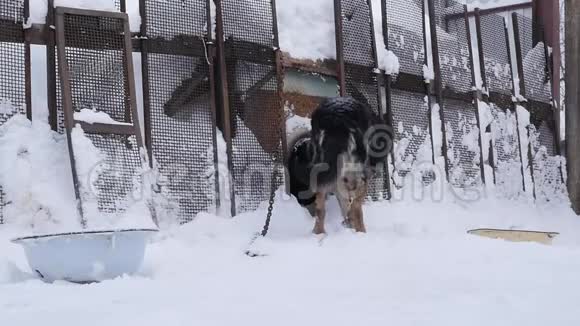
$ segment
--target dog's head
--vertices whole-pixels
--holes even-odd
[[[357,155],[355,139],[351,136],[349,142],[347,151],[338,156],[338,172],[336,185],[339,195],[345,199],[346,199],[350,205],[356,199],[366,196],[367,184],[371,176],[372,171],[365,157],[361,157]]]

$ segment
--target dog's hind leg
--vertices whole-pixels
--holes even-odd
[[[315,205],[316,215],[316,219],[313,231],[314,234],[320,234],[325,233],[325,225],[324,227],[325,220],[325,211],[326,191],[320,191],[316,193]]]

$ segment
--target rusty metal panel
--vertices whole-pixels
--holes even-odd
[[[413,0],[409,1],[393,0],[384,0],[386,3],[386,8],[383,13],[383,22],[387,21],[387,36],[385,37],[388,41],[387,47],[399,58],[400,66],[400,72],[419,76],[423,76],[423,67],[425,60],[424,33],[424,17],[423,0]]]
[[[480,19],[481,33],[480,37],[482,42],[482,48],[484,60],[485,70],[482,74],[485,74],[486,81],[490,92],[496,92],[511,96],[512,92],[512,75],[508,48],[507,43],[507,33],[503,16],[492,14],[487,15],[482,15]]]
[[[271,184],[275,163],[281,170],[282,154],[282,138],[285,133],[283,120],[284,114],[280,97],[281,85],[277,27],[274,1],[266,0],[245,1],[227,0],[217,0],[216,4],[218,55],[220,59],[220,72],[222,87],[224,94],[223,104],[225,121],[225,132],[229,150],[228,158],[233,179],[232,198],[232,213],[236,214],[256,209],[261,201],[268,199],[272,184]]]
[[[387,0],[382,4],[383,38],[388,49],[397,55],[400,65],[399,74],[392,76],[392,82],[385,85],[387,96],[388,117],[394,129],[393,165],[392,180],[393,185],[397,190],[406,187],[405,182],[418,180],[425,185],[434,181],[432,139],[430,131],[430,103],[427,93],[427,89],[423,76],[423,67],[426,62],[425,45],[425,8],[423,0],[415,0],[406,2],[391,0]]]
[[[214,103],[213,55],[206,53],[210,47],[207,43],[209,22],[208,11],[209,1],[205,0],[183,2],[140,1],[144,9],[142,53],[145,129],[145,138],[153,164],[161,176],[159,194],[163,200],[159,202],[159,215],[163,210],[165,215],[175,216],[182,222],[186,222],[194,218],[201,211],[215,210],[218,200],[217,154]]]
[[[130,35],[127,14],[77,9],[59,7],[55,9],[56,27],[56,40],[58,55],[62,103],[76,194],[79,204],[78,208],[83,226],[95,219],[116,218],[129,210],[146,209],[148,203],[142,196],[144,191],[142,173],[146,158],[139,128],[134,86]],[[83,110],[92,110],[109,116],[105,121],[89,121],[78,114]],[[139,211],[140,214],[149,214],[149,211]]]
[[[30,47],[29,43],[25,41],[25,32],[23,28],[26,21],[27,1],[0,0],[0,126],[16,114],[26,114],[30,119]],[[0,224],[4,223],[4,209],[7,199],[6,195],[2,190],[2,184],[0,184]]]
[[[446,156],[449,172],[449,181],[453,186],[463,188],[477,186],[482,183],[481,150],[481,145],[476,106],[472,92],[475,85],[472,69],[472,60],[468,35],[469,31],[464,16],[448,20],[445,26],[438,26],[437,35],[440,70],[434,73],[440,74],[443,91],[442,113],[444,117],[447,146]],[[454,7],[464,12],[464,6]]]
[[[493,150],[492,151],[495,180],[498,189],[505,197],[517,197],[525,188],[523,174],[523,170],[517,118],[512,100],[513,90],[512,69],[510,59],[510,52],[508,48],[508,37],[504,17],[499,15],[490,14],[480,16],[477,20],[479,25],[478,30],[478,36],[481,40],[484,71],[482,71],[482,77],[489,93],[490,108],[493,119],[491,126]]]
[[[62,134],[66,132],[65,120],[61,95],[62,93],[58,63],[58,57],[55,40],[55,33],[54,28],[49,28],[48,30],[46,42],[47,68],[47,97],[49,113],[49,122],[52,129]],[[49,26],[55,26],[55,11],[54,0],[47,0],[47,13],[46,24]],[[115,0],[114,2],[115,8],[119,11],[124,3],[124,0]]]
[[[429,123],[429,109],[426,95],[405,91],[393,89],[391,93],[390,101],[394,124],[393,126],[395,135],[394,150],[394,169],[392,178],[394,187],[398,189],[405,187],[406,179],[409,173],[417,174],[412,177],[419,178],[421,182],[428,183],[433,181],[432,168],[433,163],[432,158],[432,147]]]
[[[339,63],[339,80],[339,85],[343,85],[344,89],[341,89],[341,94],[350,96],[367,105],[383,120],[385,111],[382,104],[377,73],[377,59],[375,39],[372,20],[373,14],[370,0],[335,0],[335,16],[339,20],[336,22],[337,56]],[[369,183],[368,193],[371,200],[390,199],[390,183],[386,160],[383,165]]]
[[[530,124],[528,128],[529,146],[526,150],[529,156],[534,186],[534,193],[536,200],[545,201],[558,200],[566,197],[566,186],[563,179],[563,159],[558,155],[557,144],[557,130],[553,112],[551,90],[546,56],[548,51],[541,35],[538,43],[533,46],[533,34],[534,30],[531,15],[531,9],[511,14],[518,58],[518,69],[520,81],[520,93],[528,100],[521,104],[530,112]]]
[[[517,25],[518,35],[515,36],[520,43],[521,51],[522,76],[519,77],[524,80],[525,97],[537,101],[545,103],[550,103],[552,98],[549,79],[545,45],[542,41],[533,46],[533,28],[531,14],[531,9],[526,9],[523,13],[518,12],[514,15],[515,19],[514,23]]]

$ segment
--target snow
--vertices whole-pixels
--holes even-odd
[[[311,59],[336,58],[334,15],[333,1],[329,0],[295,0],[291,1],[280,1],[276,3],[280,48],[291,53],[292,57],[304,59]]]
[[[218,213],[220,217],[221,216],[231,217],[231,209],[230,211],[231,204],[230,187],[231,187],[230,183],[227,150],[227,144],[225,140],[221,131],[216,128],[217,147],[218,163],[219,185],[219,191],[220,205]]]
[[[9,99],[6,99],[0,98],[0,115],[6,115],[4,116],[12,115],[16,110],[13,105]]]
[[[5,193],[5,202],[10,203],[4,207],[4,217],[7,223],[13,224],[40,233],[49,233],[64,229],[71,225],[79,225],[76,213],[72,178],[67,145],[65,136],[51,131],[49,125],[39,122],[32,123],[23,116],[17,114],[0,127],[0,183]]]
[[[78,325],[79,318],[87,325],[183,325],[195,322],[212,325],[269,325],[274,321],[281,325],[315,324],[342,325],[357,323],[382,326],[385,322],[398,325],[575,325],[580,320],[576,308],[580,295],[577,272],[580,267],[580,221],[564,206],[531,206],[527,203],[486,199],[473,203],[454,203],[453,193],[445,193],[443,201],[422,200],[420,206],[410,198],[389,204],[369,204],[364,208],[368,234],[355,234],[341,227],[337,204],[331,202],[328,213],[328,236],[320,241],[310,233],[313,222],[306,212],[280,193],[276,200],[270,234],[259,245],[268,257],[250,258],[242,254],[252,233],[262,226],[265,210],[244,214],[234,219],[202,214],[193,222],[164,230],[150,243],[142,270],[136,275],[89,285],[74,285],[64,282],[45,284],[33,278],[20,248],[5,241],[19,232],[17,228],[0,228],[0,240],[4,254],[0,258],[0,312],[4,323],[11,325]],[[538,229],[562,232],[552,246],[529,243],[514,243],[477,237],[464,233],[468,229],[488,226]]]
[[[293,199],[278,192],[276,200],[270,234],[254,245],[268,257],[251,259],[243,255],[252,233],[261,229],[266,211],[264,201],[257,211],[244,213],[232,219],[229,215],[229,176],[225,142],[218,130],[217,137],[218,165],[222,206],[215,214],[201,213],[189,224],[165,223],[161,232],[150,244],[142,270],[137,274],[95,284],[78,286],[63,282],[44,284],[33,275],[26,263],[22,249],[7,240],[17,236],[79,229],[65,136],[54,134],[44,122],[28,122],[23,116],[15,116],[0,128],[0,180],[10,202],[4,210],[7,224],[0,227],[0,320],[7,325],[78,325],[79,320],[88,325],[189,325],[196,322],[212,325],[321,324],[325,325],[370,324],[418,325],[577,325],[580,320],[576,307],[580,297],[580,284],[576,281],[580,263],[580,219],[573,214],[565,197],[532,203],[526,198],[505,196],[501,186],[509,183],[517,193],[521,183],[514,176],[520,173],[518,165],[494,187],[489,164],[485,166],[487,184],[468,199],[444,182],[440,109],[435,103],[430,110],[436,161],[435,167],[431,162],[432,148],[428,136],[419,148],[416,161],[405,181],[413,184],[394,193],[391,202],[369,203],[364,206],[368,234],[355,234],[340,225],[339,209],[333,198],[329,199],[327,237],[320,240],[311,234],[313,220]],[[335,56],[332,0],[301,0],[277,2],[281,48],[300,58],[331,58]],[[552,246],[529,243],[514,243],[467,235],[465,231],[477,227],[531,229],[561,232]],[[88,180],[104,158],[80,129],[74,128],[73,143],[84,150],[76,153],[81,177]],[[487,163],[491,136],[484,128],[494,122],[490,107],[479,101],[479,107],[484,159]],[[536,154],[540,169],[556,170],[566,162],[561,157],[545,158],[545,148],[540,147]],[[535,137],[523,137],[530,116],[517,107],[521,148],[527,148],[527,141],[537,145]],[[385,51],[378,50],[379,67],[396,74],[399,59]],[[136,225],[149,215],[142,204],[126,214],[125,225]],[[309,118],[294,116],[287,120],[287,131],[309,128]],[[397,128],[411,137],[423,137],[425,132],[420,127],[400,123]],[[57,1],[57,3],[96,7],[110,5],[110,1]],[[554,196],[552,179],[537,180],[544,188],[541,198]],[[79,120],[97,122],[108,117],[85,110]],[[44,19],[42,0],[31,6],[33,20]],[[514,136],[507,117],[500,117],[499,132]],[[431,169],[437,175],[433,184],[425,187],[420,178]],[[475,146],[477,129],[472,129],[463,140],[467,147]],[[394,149],[403,156],[410,140],[402,138]],[[0,103],[0,115],[12,113],[11,105]],[[106,227],[112,221],[105,219],[90,227]],[[376,28],[380,4],[373,1]],[[432,68],[427,68],[426,79],[433,79]],[[239,124],[240,132],[249,135],[246,126]],[[398,0],[395,5],[403,8],[409,4]],[[139,24],[131,17],[131,31]],[[377,39],[377,49],[382,49],[382,37]],[[479,6],[498,2],[481,0]],[[243,147],[250,153],[261,149]]]
[[[90,124],[97,123],[107,124],[120,125],[133,125],[130,123],[118,122],[111,118],[106,112],[102,111],[98,111],[94,109],[81,109],[81,112],[74,112],[74,117],[75,121],[80,121],[85,122]]]
[[[385,74],[390,75],[394,75],[398,74],[400,66],[398,57],[392,52],[392,51],[389,50],[385,51],[381,51],[378,53],[383,55],[379,60],[379,69],[385,70]]]
[[[47,123],[41,121],[29,122],[24,115],[16,115],[0,127],[0,171],[0,182],[6,195],[7,204],[3,212],[7,223],[27,228],[27,232],[37,234],[79,231],[82,225],[78,213],[68,152],[66,136],[52,131]],[[89,221],[88,227],[93,230],[127,227],[153,227],[149,211],[141,194],[134,193],[126,213],[109,216],[99,213],[96,201],[98,190],[95,183],[103,170],[111,169],[106,162],[106,155],[98,150],[84,133],[78,124],[71,132],[71,139],[75,152],[76,165],[85,218]],[[147,171],[137,171],[143,174]]]
[[[424,64],[423,67],[423,76],[426,83],[428,83],[433,80],[434,80],[434,71],[432,66],[429,66]]]
[[[518,120],[518,128],[520,143],[520,149],[524,155],[521,155],[522,161],[522,165],[524,168],[524,179],[526,190],[531,190],[533,187],[532,172],[530,163],[528,157],[529,146],[529,142],[528,129],[530,125],[530,113],[525,108],[520,105],[516,105],[516,113]]]

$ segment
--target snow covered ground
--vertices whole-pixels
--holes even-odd
[[[294,201],[279,194],[276,202],[270,235],[254,245],[269,256],[253,258],[243,255],[252,233],[261,228],[265,210],[245,214],[233,219],[204,214],[189,224],[164,229],[150,244],[141,274],[90,285],[77,285],[66,283],[46,284],[32,277],[20,248],[7,241],[23,232],[15,227],[5,226],[0,229],[0,323],[4,325],[159,325],[388,325],[578,325],[580,319],[576,305],[580,300],[580,221],[565,205],[539,206],[524,202],[489,199],[467,204],[446,195],[442,202],[405,200],[367,205],[365,210],[368,234],[355,234],[341,227],[338,206],[331,200],[328,215],[328,236],[321,242],[311,234],[312,220]],[[506,227],[538,229],[562,232],[552,246],[487,239],[465,234],[466,230],[475,227]]]

